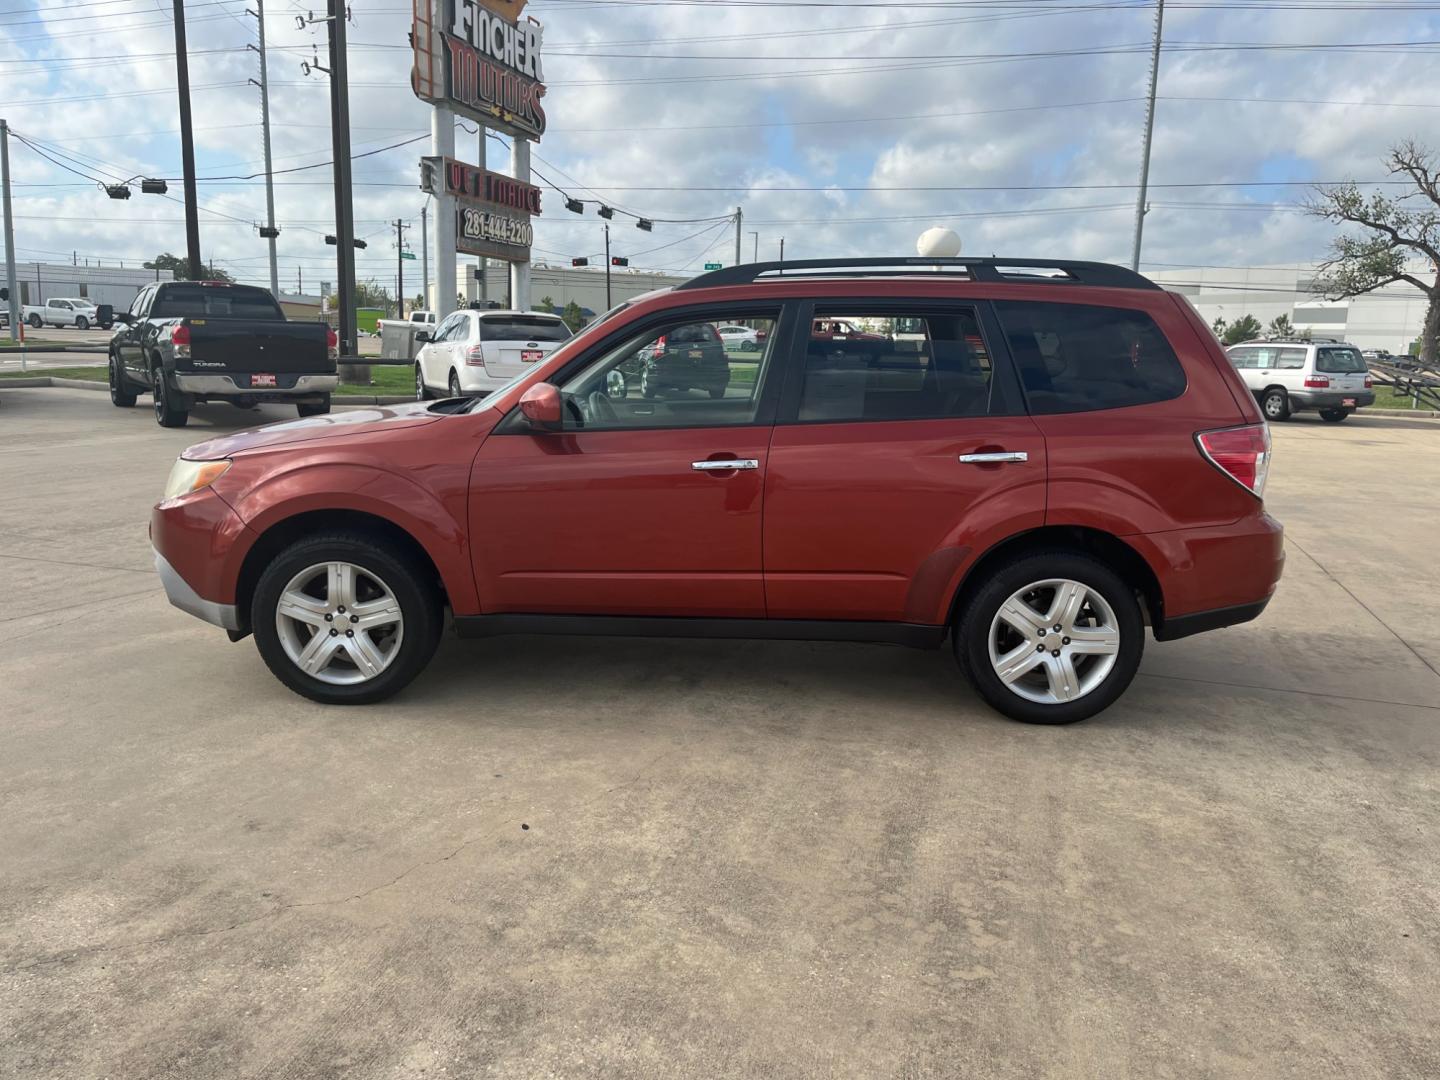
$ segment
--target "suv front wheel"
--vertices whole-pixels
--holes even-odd
[[[1134,591],[1110,568],[1090,556],[1074,552],[1056,551],[1022,556],[1002,566],[972,595],[956,626],[955,651],[962,669],[981,696],[1005,716],[1027,723],[1062,724],[1082,720],[1105,709],[1123,693],[1136,673],[1143,650],[1144,623]]]
[[[256,586],[251,607],[251,624],[262,659],[280,681],[304,697],[326,704],[368,704],[388,698],[409,684],[426,667],[438,644],[443,613],[437,593],[413,559],[394,546],[359,532],[334,532],[303,539],[289,546],[267,567]]]

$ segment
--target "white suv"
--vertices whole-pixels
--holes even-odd
[[[1373,404],[1375,398],[1372,381],[1366,362],[1357,347],[1333,340],[1265,340],[1245,342],[1226,349],[1229,359],[1258,401],[1267,420],[1273,422],[1285,420],[1294,412],[1310,409],[1317,409],[1324,421],[1341,422],[1358,408]]]
[[[460,396],[481,396],[503,385],[545,358],[573,335],[560,316],[534,312],[461,310],[445,318],[433,332],[419,330],[415,340],[425,342],[415,361],[416,399],[425,400],[437,395]]]

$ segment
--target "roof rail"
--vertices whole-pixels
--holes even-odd
[[[751,284],[761,277],[777,277],[792,273],[804,278],[912,275],[921,270],[939,271],[946,268],[963,268],[972,281],[1049,283],[1154,290],[1162,288],[1136,272],[1117,265],[1099,262],[991,257],[981,258],[964,257],[946,258],[905,256],[892,258],[855,258],[772,261],[743,264],[701,274],[676,287],[680,290]],[[1038,271],[1027,275],[1026,270]]]

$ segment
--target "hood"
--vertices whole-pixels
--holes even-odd
[[[218,437],[189,447],[181,456],[189,460],[213,460],[252,450],[371,433],[384,429],[412,428],[436,422],[441,416],[428,411],[427,404],[417,402],[400,405],[346,410],[315,417],[279,422]]]

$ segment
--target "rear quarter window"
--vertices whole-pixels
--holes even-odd
[[[1164,335],[1148,313],[1132,309],[1048,302],[996,301],[994,307],[1021,378],[1030,412],[1037,414],[1069,413],[1130,407],[1170,400],[1183,393],[1187,384],[1184,369]]]
[[[1351,348],[1322,347],[1317,350],[1317,355],[1315,368],[1317,372],[1330,374],[1364,373],[1368,371],[1368,365],[1358,350]]]

